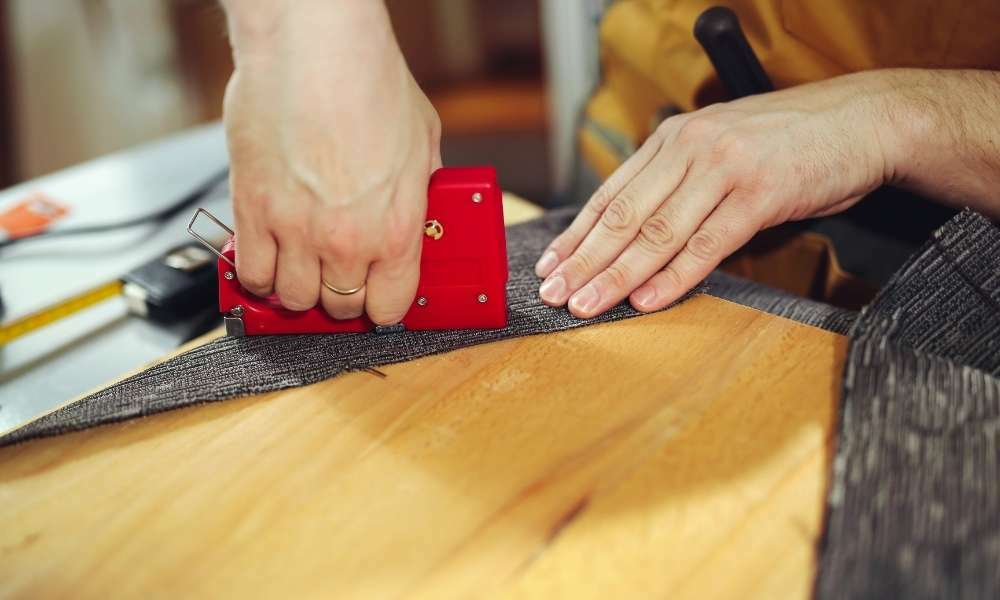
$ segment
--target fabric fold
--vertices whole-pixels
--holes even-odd
[[[1000,452],[1000,260],[1000,230],[986,218],[966,210],[947,223],[902,268],[858,316],[849,334],[852,339],[845,369],[839,431],[816,589],[818,598],[1000,598]]]

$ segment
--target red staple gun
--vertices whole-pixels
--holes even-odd
[[[257,297],[243,289],[236,275],[234,231],[200,207],[188,225],[188,232],[218,256],[219,311],[224,314],[227,335],[250,335],[367,332],[389,333],[405,329],[422,330],[468,328],[501,328],[507,325],[506,283],[508,276],[506,246],[501,193],[493,167],[440,168],[430,177],[419,281],[413,305],[398,325],[376,327],[366,316],[345,320],[332,319],[320,305],[301,313],[283,308],[276,296],[265,298]],[[230,236],[220,250],[193,229],[196,221],[202,214],[227,231]]]

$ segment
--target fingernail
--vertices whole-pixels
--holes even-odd
[[[575,312],[588,314],[595,309],[600,300],[599,295],[593,285],[588,284],[572,296],[569,303],[571,309]]]
[[[539,294],[542,300],[548,303],[555,304],[562,304],[565,300],[564,296],[566,293],[566,284],[564,278],[560,275],[556,275],[545,280],[539,288]]]
[[[553,250],[546,250],[535,265],[535,274],[540,277],[547,277],[558,264],[559,261],[558,256]]]
[[[651,307],[656,298],[656,290],[651,286],[642,286],[632,294],[632,301],[642,307]]]

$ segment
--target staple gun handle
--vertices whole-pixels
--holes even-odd
[[[716,70],[721,80],[733,99],[773,91],[774,87],[744,34],[737,16],[731,9],[723,6],[714,6],[703,12],[696,21],[694,28],[694,36],[702,46]]]

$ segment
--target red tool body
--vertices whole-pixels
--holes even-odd
[[[493,167],[440,168],[430,178],[428,193],[428,204],[417,293],[412,306],[401,322],[405,329],[418,330],[469,328],[501,328],[507,325],[506,283],[508,278],[506,245],[501,194]],[[333,319],[319,306],[300,312],[284,309],[275,295],[269,298],[257,297],[243,289],[231,265],[235,263],[235,238],[229,238],[218,261],[219,308],[226,316],[227,332],[233,335],[249,335],[362,332],[377,329],[367,317],[344,320]]]

